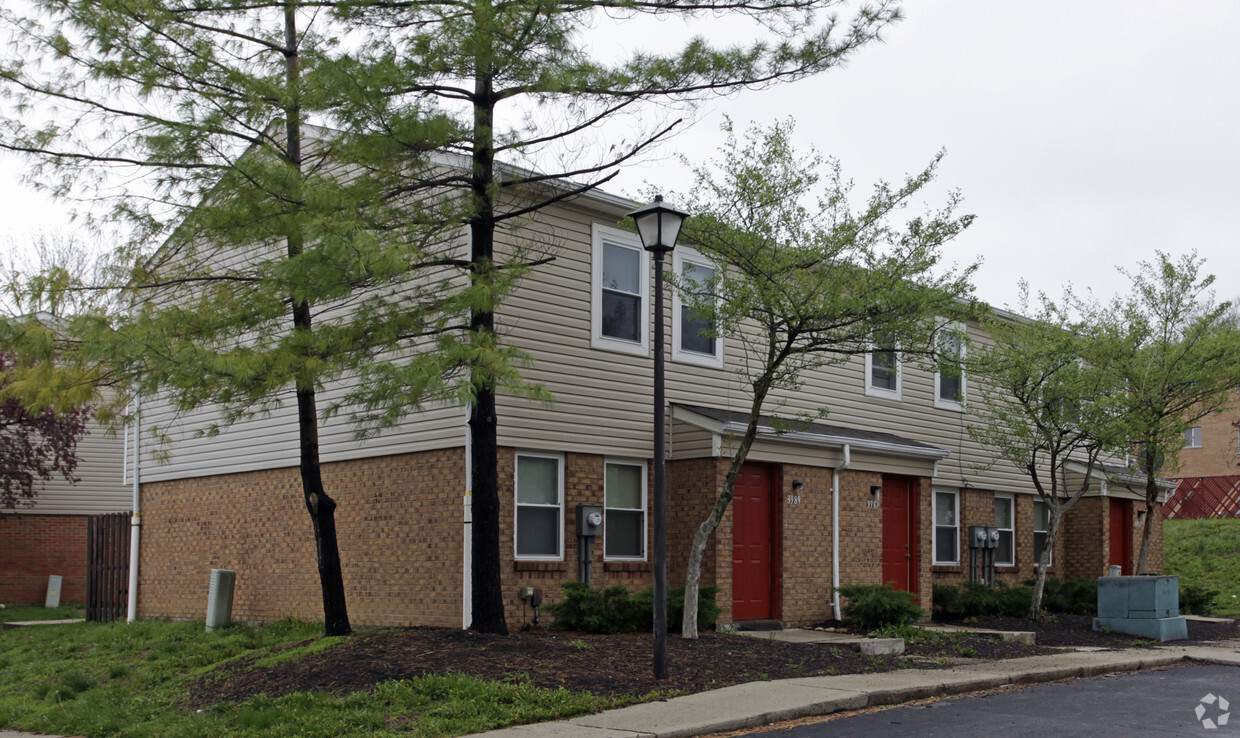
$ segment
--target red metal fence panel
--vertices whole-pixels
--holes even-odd
[[[1168,496],[1164,506],[1164,516],[1169,519],[1230,518],[1240,516],[1240,475],[1226,476],[1196,477],[1179,479],[1177,488]]]

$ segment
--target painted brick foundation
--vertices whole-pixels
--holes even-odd
[[[65,515],[5,514],[0,517],[0,603],[25,604],[44,604],[49,574],[62,576],[61,602],[66,603],[83,603],[86,599],[87,539],[87,517]]]

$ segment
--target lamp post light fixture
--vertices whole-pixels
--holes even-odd
[[[653,667],[655,679],[664,679],[668,677],[667,654],[667,624],[666,531],[665,416],[664,355],[665,357],[663,274],[664,256],[674,249],[680,230],[688,214],[665,203],[661,195],[656,195],[654,201],[627,214],[634,219],[644,248],[654,256],[656,277],[654,294],[655,312],[654,345],[654,449],[654,651]]]

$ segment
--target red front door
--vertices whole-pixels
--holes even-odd
[[[912,592],[917,592],[916,512],[917,508],[917,496],[913,480],[907,477],[883,475],[881,508],[882,518],[882,582],[891,583],[897,589]]]
[[[1111,499],[1109,510],[1110,545],[1109,556],[1109,565],[1121,565],[1123,575],[1133,575],[1131,554],[1132,550],[1132,501]]]
[[[775,554],[772,531],[776,519],[774,515],[771,468],[764,466],[747,464],[743,467],[736,481],[733,503],[733,562],[732,579],[734,620],[776,618],[774,590],[775,586],[774,566]]]

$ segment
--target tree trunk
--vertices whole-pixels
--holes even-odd
[[[1047,505],[1050,509],[1050,519],[1045,543],[1040,557],[1035,566],[1036,574],[1029,613],[1031,619],[1038,621],[1042,620],[1042,604],[1047,572],[1057,539],[1062,511],[1059,505]]]
[[[1142,529],[1141,543],[1135,574],[1140,575],[1145,574],[1150,550],[1151,532],[1158,491],[1157,484],[1157,479],[1153,470],[1153,457],[1147,459],[1146,470],[1146,486],[1145,495],[1146,511],[1145,522]]]
[[[747,428],[733,457],[724,481],[724,486],[709,515],[695,530],[686,573],[682,627],[682,638],[695,639],[699,636],[697,624],[699,606],[701,566],[707,544],[720,523],[734,495],[735,483],[757,433],[758,421],[761,409],[772,382],[769,372],[754,383],[755,390]]]
[[[348,635],[351,631],[347,609],[334,515],[337,504],[324,490],[321,473],[316,396],[312,380],[299,377],[295,387],[298,415],[299,449],[299,466],[305,504],[312,520],[323,604],[325,634],[329,636]],[[296,103],[299,81],[299,64],[295,23],[296,3],[288,3],[284,5],[285,21],[285,36],[286,80],[292,102],[285,110],[288,160],[299,174],[302,162],[300,122],[300,109]],[[292,303],[293,331],[309,333],[313,331],[310,305],[305,300]],[[304,235],[297,226],[288,234],[287,251],[289,258],[294,258],[303,251]]]
[[[471,368],[474,401],[470,418],[473,529],[472,562],[472,630],[484,633],[507,634],[502,591],[499,518],[496,402],[493,379],[481,365]],[[492,189],[494,167],[493,122],[495,104],[491,57],[480,51],[475,60],[475,87],[473,103],[473,145],[471,183],[474,211],[470,221],[471,229],[470,277],[473,284],[489,284],[492,276],[494,252],[494,197]],[[489,307],[472,310],[470,328],[472,339],[482,345],[494,341],[494,316]],[[475,7],[475,21],[479,30],[479,45],[489,41],[481,37],[489,30],[492,11],[489,0],[480,0]]]

